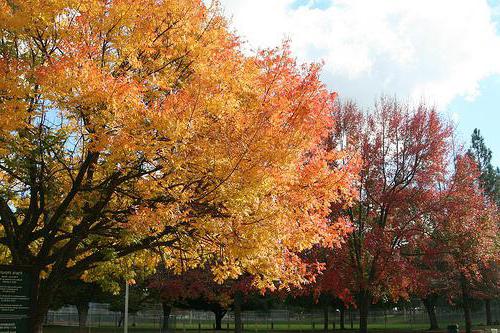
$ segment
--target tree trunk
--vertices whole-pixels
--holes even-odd
[[[43,319],[42,322],[37,321],[33,321],[32,324],[31,332],[34,333],[42,333],[43,331]]]
[[[486,299],[485,302],[486,321],[486,325],[489,326],[493,325],[491,309],[491,301],[490,299]]]
[[[169,326],[169,319],[171,312],[172,308],[170,303],[166,302],[162,302],[163,319],[162,328],[162,333],[168,332],[170,327]]]
[[[76,304],[77,312],[78,312],[79,328],[80,332],[84,332],[84,328],[86,328],[89,309],[89,303],[87,302],[84,302]]]
[[[48,302],[44,301],[42,298],[38,297],[36,301],[34,303],[36,304],[32,312],[31,323],[31,327],[30,332],[33,333],[42,333],[43,329],[43,324],[47,311],[48,313],[49,305],[48,307]]]
[[[435,297],[431,295],[425,298],[422,298],[422,301],[426,309],[428,316],[430,324],[430,326],[429,330],[435,330],[439,329],[439,327],[435,311]]]
[[[215,315],[215,329],[218,330],[222,330],[222,320],[225,315],[227,311],[219,308],[213,311]]]
[[[466,280],[464,276],[462,275],[461,283],[462,293],[462,305],[464,312],[465,328],[465,332],[468,333],[472,333],[472,322],[471,318],[470,301],[470,297],[468,288]]]
[[[43,329],[43,323],[47,313],[49,309],[49,305],[53,297],[56,286],[51,283],[49,286],[49,280],[46,280],[41,283],[39,277],[39,272],[34,274],[34,287],[32,307],[31,313],[32,313],[29,332],[34,333],[42,333]]]
[[[324,331],[325,333],[328,332],[329,318],[329,312],[328,314],[329,309],[327,304],[325,304],[323,308],[324,318]]]
[[[472,331],[472,323],[469,303],[467,301],[467,305],[465,302],[463,306],[464,311],[465,327],[465,332],[467,333],[471,333]]]
[[[124,322],[124,312],[120,312],[119,321],[118,319],[117,327],[121,327],[122,325],[123,320]]]
[[[345,329],[345,306],[342,304],[340,307],[339,312],[340,310],[340,316],[339,321],[340,329],[343,330]]]
[[[365,290],[362,290],[358,295],[359,320],[359,332],[362,333],[367,333],[368,316],[369,312],[369,308],[371,304],[372,298],[369,292]]]
[[[235,333],[242,333],[242,324],[241,313],[242,297],[242,293],[239,291],[235,293],[234,300],[234,311],[235,329]]]

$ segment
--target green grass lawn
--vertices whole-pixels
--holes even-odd
[[[320,332],[324,331],[321,323],[316,323],[313,331],[312,323],[296,323],[288,325],[287,323],[278,323],[274,324],[271,330],[271,323],[265,324],[250,323],[243,326],[246,333],[271,332],[275,331],[296,333],[309,332],[315,331]],[[427,324],[410,325],[407,323],[388,323],[387,325],[382,323],[378,324],[369,324],[369,331],[375,333],[389,332],[390,333],[400,333],[423,332],[428,328]],[[84,331],[80,332],[78,327],[60,326],[45,326],[43,332],[46,333],[123,333],[123,327],[96,327],[88,328]],[[129,327],[129,332],[134,333],[160,333],[159,326],[153,327],[150,325],[144,325],[133,327]],[[178,323],[174,332],[187,332],[194,333],[198,331],[198,324],[187,324],[183,325]],[[329,330],[330,333],[354,333],[357,329],[357,325],[353,325],[353,331],[348,324],[348,329],[344,330],[334,329],[332,325]],[[200,326],[201,332],[205,333],[214,332],[212,324],[206,323]],[[223,331],[232,332],[235,327],[229,324],[229,330],[225,322],[223,325]],[[482,330],[487,327],[482,326],[476,326],[474,330]],[[445,325],[441,332],[446,332]],[[500,328],[498,325],[494,328]]]

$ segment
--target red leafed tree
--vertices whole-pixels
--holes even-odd
[[[213,273],[208,269],[204,269],[200,268],[189,270],[181,274],[176,274],[161,267],[154,276],[151,277],[149,287],[157,291],[162,304],[163,314],[163,321],[162,330],[165,332],[170,330],[169,319],[173,305],[186,306],[192,308],[213,311],[215,318],[215,330],[222,330],[222,320],[230,307],[235,311],[235,321],[241,314],[241,309],[242,295],[256,290],[252,283],[253,279],[247,275],[241,277],[236,280],[227,280],[223,283],[218,283],[214,281]]]
[[[498,259],[483,263],[482,263],[480,268],[481,274],[481,282],[474,287],[477,289],[477,293],[478,298],[483,299],[485,304],[486,326],[493,326],[493,319],[491,306],[492,300],[500,298],[500,266],[499,268],[500,261]]]
[[[328,332],[329,322],[329,307],[331,306],[335,309],[339,309],[340,313],[340,318],[339,325],[340,329],[344,329],[344,316],[346,305],[350,306],[354,303],[341,281],[338,280],[334,269],[329,269],[331,258],[335,256],[334,251],[340,247],[347,234],[351,230],[343,228],[342,232],[344,236],[338,239],[330,246],[316,247],[309,251],[303,253],[304,261],[308,261],[309,280],[302,285],[285,290],[279,290],[274,294],[283,299],[287,299],[294,304],[309,307],[320,307],[323,311],[323,326],[324,332]],[[345,223],[333,218],[332,225],[340,225],[345,226]]]
[[[441,259],[441,251],[443,251],[439,243],[433,237],[433,221],[427,218],[431,215],[428,215],[422,220],[426,222],[423,227],[424,231],[416,237],[415,242],[412,244],[415,248],[408,249],[414,269],[411,289],[413,294],[420,298],[427,312],[430,326],[428,330],[435,330],[439,329],[439,325],[436,313],[436,303],[439,297],[446,294],[448,284],[447,273],[443,266]]]
[[[481,297],[482,290],[477,286],[482,286],[491,278],[486,273],[489,266],[498,264],[499,251],[498,246],[498,230],[499,216],[496,206],[489,200],[480,186],[478,169],[474,161],[468,156],[458,156],[455,160],[455,169],[440,193],[440,198],[429,221],[432,225],[432,252],[427,256],[433,258],[435,270],[441,272],[441,278],[445,280],[447,294],[450,300],[463,306],[466,332],[470,333],[472,329],[472,324],[470,311],[471,299]]]
[[[382,297],[398,298],[407,296],[410,286],[414,267],[403,252],[414,239],[414,235],[420,232],[419,220],[428,210],[429,197],[438,182],[442,180],[445,173],[445,157],[449,149],[448,142],[452,131],[440,118],[435,109],[424,104],[413,107],[399,102],[395,99],[382,98],[371,113],[362,113],[354,103],[350,102],[339,105],[334,142],[350,150],[357,151],[363,160],[355,203],[349,208],[341,210],[342,217],[348,219],[353,229],[344,245],[332,255],[330,278],[338,280],[337,284],[344,286],[343,298],[353,297],[360,314],[360,332],[366,332],[368,314],[371,303]]]
[[[150,282],[149,287],[158,291],[163,311],[163,320],[162,331],[169,331],[170,327],[169,318],[173,305],[190,304],[196,302],[205,309],[214,312],[216,324],[216,329],[221,330],[221,321],[232,301],[233,293],[231,280],[221,284],[216,283],[213,276],[209,270],[198,269],[190,270],[180,275],[164,269],[159,269],[157,273],[152,277]]]

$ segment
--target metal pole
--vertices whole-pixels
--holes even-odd
[[[128,333],[128,311],[129,303],[128,305],[129,297],[129,286],[128,281],[126,281],[125,288],[125,300],[124,319],[124,333]]]

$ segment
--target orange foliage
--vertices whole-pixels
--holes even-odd
[[[334,164],[347,157],[345,151],[326,151],[323,143],[331,128],[334,95],[319,81],[319,65],[297,65],[287,45],[248,56],[240,51],[238,38],[229,32],[217,6],[207,8],[202,1],[124,0],[1,1],[0,104],[0,164],[2,223],[0,243],[9,250],[12,263],[37,265],[51,281],[52,273],[104,277],[97,272],[87,274],[95,266],[112,271],[118,262],[123,269],[135,265],[155,267],[160,252],[171,269],[178,270],[203,264],[211,265],[215,279],[220,282],[247,272],[255,276],[255,284],[261,287],[283,286],[304,282],[306,269],[297,253],[319,243],[333,245],[344,232],[345,224],[341,221],[333,228],[327,220],[332,202],[344,204],[350,200],[356,164]],[[134,259],[119,260],[136,252]]]

